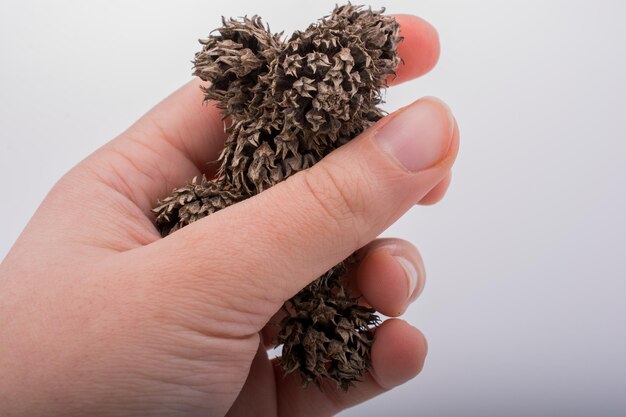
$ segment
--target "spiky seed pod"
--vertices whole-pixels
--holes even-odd
[[[280,324],[281,328],[278,337],[278,345],[284,346],[279,361],[286,374],[299,370],[304,386],[312,382],[319,387],[325,379],[334,381],[340,389],[347,390],[371,366],[370,349],[374,339],[371,329],[381,322],[373,309],[359,305],[357,297],[351,297],[345,285],[344,278],[351,260],[347,260],[334,267],[289,300],[284,307],[287,314]]]
[[[259,17],[222,20],[223,26],[201,41],[202,49],[194,56],[195,75],[209,82],[203,89],[206,100],[214,100],[231,122],[226,128],[227,138],[219,159],[220,167],[214,179],[195,179],[160,202],[155,209],[157,227],[164,236],[212,213],[263,191],[297,172],[312,166],[334,149],[346,143],[385,115],[377,106],[382,102],[381,91],[398,64],[397,45],[400,41],[398,23],[391,17],[349,3],[338,7],[328,16],[285,39],[279,34],[272,34]],[[312,283],[285,304],[287,316],[282,322],[278,342],[284,346],[280,362],[286,373],[299,371],[305,384],[331,379],[342,389],[346,389],[363,375],[371,365],[370,352],[373,336],[371,329],[379,320],[372,309],[359,306],[357,298],[351,296],[343,280],[348,263],[342,262]]]
[[[162,235],[165,236],[195,221],[244,199],[243,195],[225,184],[221,184],[215,181],[208,181],[204,175],[199,180],[196,176],[185,186],[174,190],[171,195],[161,200],[153,210],[156,214],[156,223]]]

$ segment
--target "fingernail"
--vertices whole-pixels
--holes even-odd
[[[397,262],[401,265],[404,270],[408,283],[408,290],[407,299],[409,299],[415,291],[417,287],[418,283],[418,275],[416,270],[412,263],[405,258],[398,256],[394,256]]]
[[[383,150],[395,158],[409,171],[419,171],[434,165],[444,157],[448,149],[452,134],[453,118],[447,106],[435,99],[428,98],[419,100],[407,107],[380,128],[375,134],[374,139]]]

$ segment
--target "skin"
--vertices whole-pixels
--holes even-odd
[[[216,159],[225,138],[219,112],[212,104],[203,106],[198,80],[191,81],[160,103],[126,131],[78,164],[54,186],[0,266],[0,408],[5,416],[164,416],[329,416],[382,393],[416,376],[423,367],[427,349],[424,335],[401,319],[389,319],[378,328],[372,352],[373,368],[357,386],[344,394],[333,387],[301,389],[297,376],[285,376],[267,356],[266,347],[271,345],[279,306],[317,276],[359,248],[360,262],[351,275],[351,283],[366,303],[391,316],[399,316],[421,292],[425,277],[422,259],[413,244],[400,240],[374,238],[414,204],[433,204],[443,197],[450,181],[450,172],[458,147],[458,129],[446,106],[434,99],[425,99],[439,116],[428,123],[443,125],[441,131],[451,131],[449,151],[434,165],[419,172],[409,172],[376,145],[372,138],[391,115],[305,172],[296,175],[261,194],[197,222],[162,240],[154,228],[150,210],[157,200],[199,173],[213,174],[204,162]],[[399,50],[404,62],[392,84],[398,84],[429,72],[439,57],[438,33],[426,22],[414,16],[398,15],[405,40]],[[417,272],[417,283],[411,292],[405,268],[397,261],[400,256]]]

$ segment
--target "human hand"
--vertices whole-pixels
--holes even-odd
[[[203,162],[216,159],[224,139],[221,117],[214,105],[201,106],[202,94],[195,80],[168,97],[125,132],[77,165],[54,186],[0,267],[0,409],[8,416],[139,415],[323,416],[333,414],[401,384],[420,372],[427,349],[422,334],[400,319],[389,319],[378,328],[372,351],[373,371],[346,394],[331,387],[302,389],[296,376],[285,377],[265,353],[275,334],[275,316],[283,303],[311,281],[358,249],[360,261],[353,273],[352,284],[368,303],[385,315],[398,316],[419,295],[424,283],[424,270],[418,251],[408,242],[392,239],[372,240],[415,203],[431,204],[444,195],[458,147],[458,128],[448,109],[436,99],[423,99],[389,116],[315,165],[254,197],[220,211],[161,239],[153,224],[151,208],[156,201],[197,174],[213,174]],[[412,16],[397,16],[405,40],[398,49],[405,64],[399,68],[395,84],[421,75],[433,67],[440,52],[436,33],[426,22]]]

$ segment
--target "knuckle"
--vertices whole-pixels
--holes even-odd
[[[360,243],[361,232],[366,222],[367,207],[366,203],[367,185],[363,175],[358,175],[358,172],[350,172],[346,170],[339,170],[334,166],[328,166],[326,162],[322,161],[310,170],[303,171],[303,184],[305,191],[310,197],[316,209],[322,212],[325,219],[330,220],[337,229],[337,232],[349,236],[353,236],[356,241]]]

